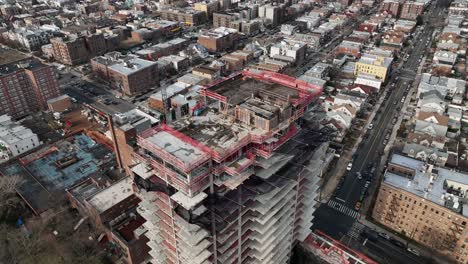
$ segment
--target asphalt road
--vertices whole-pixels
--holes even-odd
[[[375,184],[381,179],[376,179],[374,175],[380,175],[377,171],[372,175],[370,171],[370,162],[375,168],[383,153],[385,137],[393,128],[392,120],[398,115],[403,103],[402,99],[406,94],[416,75],[416,71],[426,50],[426,42],[431,40],[434,29],[433,23],[426,23],[425,27],[416,39],[414,44],[408,48],[409,57],[400,69],[396,69],[395,74],[391,74],[387,87],[389,95],[382,104],[372,123],[374,127],[369,130],[353,156],[352,168],[347,173],[335,191],[332,199],[327,204],[323,204],[316,210],[313,228],[321,230],[338,240],[347,235],[357,218],[361,217],[355,207],[357,202],[360,201],[366,191],[365,184],[368,179],[371,184]],[[377,256],[382,257],[386,263],[427,263],[423,258],[415,258],[404,249],[398,247],[382,238],[374,242],[366,242],[366,250]],[[444,15],[440,0],[432,4],[425,18],[429,21],[440,20]],[[357,171],[363,175],[361,181],[356,175]]]

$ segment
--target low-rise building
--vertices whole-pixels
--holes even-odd
[[[444,100],[444,98],[440,93],[440,92],[436,90],[432,90],[421,94],[419,99],[417,105],[420,111],[425,112],[432,112],[440,114],[444,113],[446,108],[446,104]]]
[[[131,96],[145,92],[158,84],[159,79],[159,75],[157,63],[152,61],[146,60],[133,56],[124,56],[117,52],[113,52],[102,56],[96,57],[91,60],[91,65],[94,73],[100,78],[109,82],[112,88],[120,90],[125,95]]]
[[[359,60],[355,65],[354,74],[357,75],[361,73],[372,75],[378,78],[383,81],[385,81],[392,62],[392,58],[374,55],[372,54],[363,54]]]
[[[349,41],[345,41],[347,40],[343,41],[342,41],[335,50],[335,54],[338,55],[343,54],[355,57],[355,58],[359,58],[361,54],[361,52],[362,44],[357,42]]]
[[[198,43],[205,47],[205,48],[211,52],[222,52],[231,49],[235,46],[235,42],[239,36],[237,30],[229,28],[224,27],[221,27],[210,30],[205,30],[198,38]]]
[[[277,43],[271,47],[270,48],[270,57],[274,59],[282,57],[287,57],[292,59],[291,62],[297,64],[295,65],[300,65],[304,62],[306,53],[307,47],[305,44],[295,43],[289,43],[285,41],[280,41],[282,42]]]
[[[422,112],[422,111],[418,113],[416,119],[415,132],[427,134],[434,137],[438,136],[445,137],[447,133],[448,127],[449,117],[437,113],[427,112]]]
[[[423,73],[418,87],[417,96],[418,97],[423,93],[433,90],[436,90],[444,97],[448,96],[453,98],[458,95],[464,96],[465,91],[466,87],[466,81],[459,79],[444,77],[440,77],[432,75],[428,73]]]
[[[107,239],[115,245],[115,250],[123,256],[125,263],[132,264],[137,264],[141,263],[148,258],[149,247],[145,244],[149,241],[145,235],[146,231],[142,226],[145,220],[137,213],[136,208],[142,200],[136,196],[132,186],[133,180],[131,177],[127,177],[107,187],[102,183],[90,178],[75,185],[67,189],[67,195],[71,203],[81,214],[90,218],[93,224],[105,232]]]
[[[449,155],[446,150],[441,150],[437,148],[433,147],[429,147],[413,143],[405,143],[402,152],[406,155],[410,157],[430,163],[439,166],[445,166],[448,159]]]
[[[25,127],[16,122],[12,121],[10,116],[6,115],[0,115],[0,162],[4,161],[17,156],[21,154],[31,150],[37,147],[41,144],[37,135],[33,133],[31,129]]]

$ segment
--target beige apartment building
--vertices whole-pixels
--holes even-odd
[[[401,155],[394,154],[389,163],[382,184],[381,184],[372,216],[376,221],[426,246],[446,255],[458,263],[468,263],[468,229],[466,228],[468,220],[468,208],[466,196],[468,188],[468,174],[462,173],[439,167]]]

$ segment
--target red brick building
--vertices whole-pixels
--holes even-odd
[[[88,36],[76,37],[58,38],[54,38],[50,40],[53,50],[53,55],[55,60],[63,64],[70,65],[75,65],[87,62],[92,57],[104,54],[107,50],[107,46],[105,38],[102,34],[93,34]]]
[[[198,37],[198,43],[205,47],[211,52],[221,52],[225,51],[234,47],[235,42],[239,36],[236,30],[224,27],[220,27],[212,30],[206,31]]]
[[[93,71],[99,78],[108,82],[112,88],[120,90],[125,95],[131,96],[148,91],[151,88],[157,85],[159,80],[159,76],[158,67],[156,62],[128,56],[123,56],[117,52],[113,52],[102,56],[96,57],[91,60],[91,64]]]
[[[380,9],[380,11],[385,11],[389,13],[395,18],[399,16],[401,7],[402,7],[402,3],[398,0],[384,0],[384,2],[382,2]]]
[[[424,4],[419,2],[407,2],[403,4],[400,16],[400,18],[405,19],[412,20],[416,20],[419,15],[423,15],[422,14],[424,11]]]
[[[59,96],[59,89],[58,84],[51,66],[43,64],[39,61],[26,56],[16,51],[12,50],[0,49],[0,77],[0,115],[4,114],[8,114],[14,118],[20,118],[37,111],[47,109],[47,100],[54,98]]]

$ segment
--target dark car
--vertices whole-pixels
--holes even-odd
[[[373,231],[368,230],[366,231],[362,233],[361,233],[363,237],[367,238],[369,240],[374,242],[378,240],[378,234]]]
[[[400,247],[401,248],[405,248],[405,244],[402,242],[393,238],[390,238],[390,242],[396,246]]]

